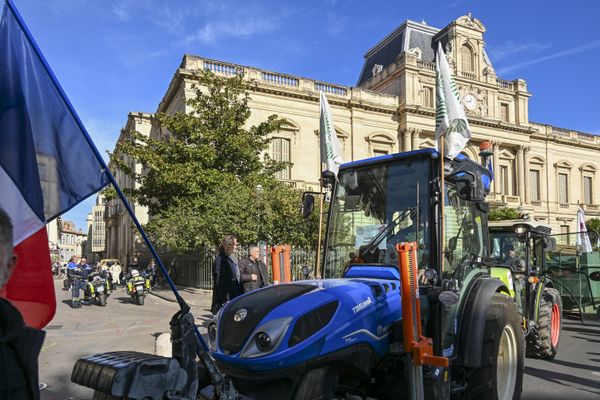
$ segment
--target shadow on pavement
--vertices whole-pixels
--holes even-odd
[[[579,385],[591,388],[589,389],[578,387],[576,389],[595,394],[600,395],[600,390],[598,387],[598,381],[579,377],[568,374],[551,371],[547,369],[541,369],[529,367],[525,367],[525,374],[558,384],[571,387],[574,386],[564,382],[568,382]],[[547,399],[549,397],[545,396],[543,397]]]

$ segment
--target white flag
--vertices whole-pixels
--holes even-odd
[[[436,59],[437,98],[436,113],[436,130],[435,137],[438,150],[440,137],[444,136],[445,140],[445,157],[454,158],[463,150],[471,136],[470,127],[463,108],[460,102],[458,90],[451,76],[450,69],[440,43],[438,41],[438,47]]]
[[[321,162],[327,164],[327,170],[333,172],[337,178],[339,167],[343,162],[341,155],[341,149],[334,127],[330,109],[326,97],[322,91],[320,91],[320,131],[321,153]]]
[[[593,251],[592,247],[587,230],[585,222],[585,217],[584,210],[580,207],[578,207],[577,216],[578,231],[576,245],[581,248],[581,253],[589,253]]]

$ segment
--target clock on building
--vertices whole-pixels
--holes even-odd
[[[471,111],[475,109],[477,105],[477,101],[476,97],[471,94],[467,94],[463,99],[463,103],[466,108]]]

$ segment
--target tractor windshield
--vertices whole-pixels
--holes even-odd
[[[335,194],[332,200],[326,251],[324,262],[324,278],[332,278],[339,277],[347,266],[353,263],[370,264],[386,264],[397,265],[396,244],[402,242],[419,242],[419,268],[426,268],[429,262],[430,236],[430,183],[431,160],[425,156],[376,165],[370,165],[341,171]]]

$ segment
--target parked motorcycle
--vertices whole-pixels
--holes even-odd
[[[141,274],[136,268],[131,271],[131,277],[127,281],[127,292],[132,298],[134,302],[138,305],[144,305],[145,297],[150,289],[150,280],[145,273]]]
[[[98,272],[92,272],[88,277],[88,281],[85,289],[84,296],[89,301],[94,300],[101,306],[106,306],[107,302],[107,298],[112,292],[112,280],[109,273],[105,271]]]

